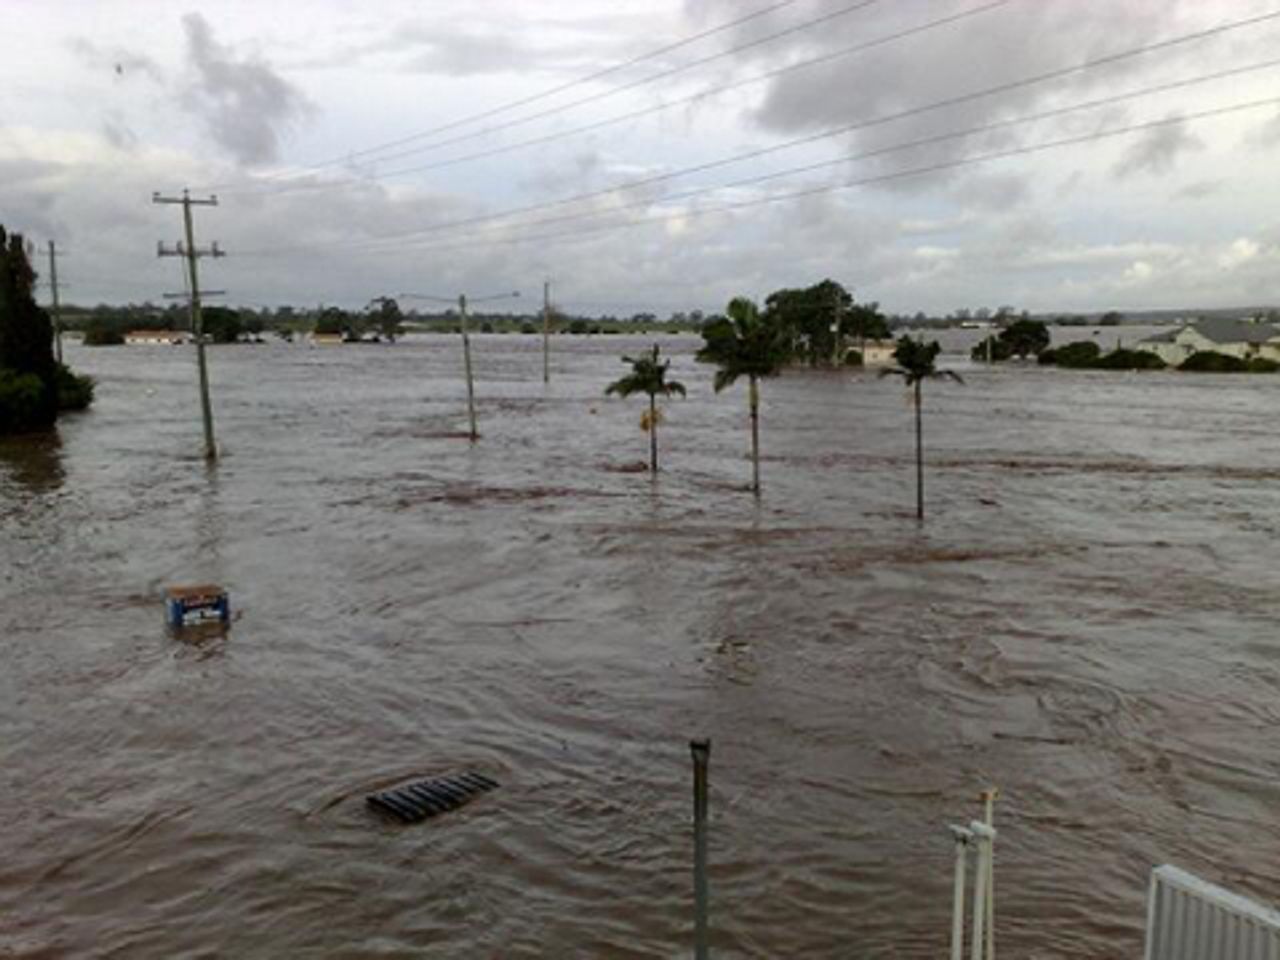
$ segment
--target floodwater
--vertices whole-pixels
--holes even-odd
[[[948,939],[952,847],[946,825],[976,816],[980,788],[998,784],[997,945],[1005,957],[1136,957],[1149,868],[1170,861],[1261,899],[1280,900],[1280,546],[1280,378],[973,368],[957,357],[968,383],[926,385],[927,524],[914,522],[911,413],[901,384],[864,374],[792,373],[763,385],[764,498],[750,496],[745,386],[715,396],[686,336],[661,339],[690,395],[667,405],[657,483],[633,469],[646,457],[640,403],[601,396],[642,337],[555,338],[552,385],[543,386],[537,337],[476,337],[481,442],[468,444],[458,341],[438,336],[373,347],[239,346],[210,351],[221,464],[204,468],[190,348],[68,349],[70,362],[100,378],[97,408],[62,424],[59,441],[0,445],[0,957],[681,957],[692,950],[690,737],[711,737],[712,928],[720,957],[939,957]],[[407,829],[371,817],[362,795],[403,778],[470,768],[496,777],[503,786],[451,815]],[[163,629],[163,587],[195,580],[228,586],[237,618],[227,636],[177,640]]]

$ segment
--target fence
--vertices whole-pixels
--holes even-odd
[[[1145,960],[1280,960],[1280,913],[1204,881],[1176,867],[1162,866],[1153,870],[1149,896]]]

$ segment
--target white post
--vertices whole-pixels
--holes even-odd
[[[985,924],[987,912],[987,883],[995,831],[979,821],[974,821],[969,827],[976,839],[978,848],[976,861],[972,929],[972,960],[984,960],[985,934]]]
[[[973,835],[968,829],[952,825],[951,829],[955,845],[955,860],[953,890],[953,917],[951,947],[951,960],[963,960],[964,932],[964,910],[965,876],[967,868],[968,847]]]
[[[986,953],[985,960],[995,960],[994,935],[994,847],[992,842],[987,859],[987,886],[986,909]],[[999,794],[998,788],[992,787],[983,792],[984,808],[984,823],[994,832],[994,802]]]

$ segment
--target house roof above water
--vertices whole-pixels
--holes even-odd
[[[1193,329],[1206,338],[1218,343],[1263,343],[1280,335],[1280,330],[1271,324],[1224,318],[1204,318],[1191,325]]]
[[[1176,342],[1178,336],[1189,329],[1218,344],[1244,343],[1259,344],[1274,339],[1280,338],[1280,328],[1272,324],[1227,318],[1203,318],[1195,322],[1149,336],[1138,342],[1155,344]]]

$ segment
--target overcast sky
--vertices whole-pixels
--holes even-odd
[[[420,0],[180,3],[169,0],[4,0],[0,59],[0,222],[41,245],[53,238],[68,254],[59,269],[72,302],[144,300],[181,287],[176,261],[155,258],[156,242],[180,239],[179,208],[151,204],[153,190],[216,192],[221,205],[196,211],[199,242],[217,240],[230,256],[204,263],[205,282],[242,304],[365,304],[373,297],[407,291],[481,295],[518,289],[537,306],[547,277],[558,303],[575,312],[719,310],[730,297],[835,278],[894,313],[1010,304],[1035,311],[1280,303],[1280,107],[1280,16],[1273,0]],[[1264,19],[1141,53],[1132,51],[1252,18]]]

